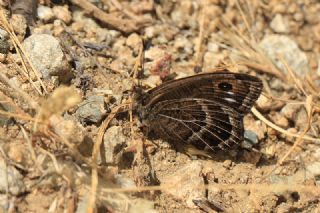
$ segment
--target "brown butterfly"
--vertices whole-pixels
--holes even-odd
[[[252,106],[259,96],[262,90],[262,83],[259,78],[245,74],[234,73],[223,71],[222,72],[206,73],[171,81],[166,82],[143,95],[138,101],[139,103],[137,110],[143,124],[153,131],[158,136],[179,148],[190,145],[199,150],[213,150],[220,149],[225,150],[238,144],[243,141],[243,118],[250,110]]]

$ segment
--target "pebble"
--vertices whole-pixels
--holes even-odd
[[[288,119],[292,121],[294,121],[296,119],[298,111],[301,109],[301,105],[299,104],[287,104],[281,109],[280,113],[286,117]]]
[[[25,50],[28,54],[34,66],[42,75],[43,79],[48,79],[52,76],[59,76],[63,78],[70,75],[70,67],[68,63],[60,45],[59,40],[52,36],[47,34],[34,34],[25,39],[24,43]]]
[[[0,110],[2,110],[8,112],[14,112],[14,108],[12,108],[12,106],[4,101],[1,103],[0,101]],[[0,127],[2,127],[8,125],[12,119],[10,117],[6,116],[0,115]]]
[[[9,50],[10,46],[8,40],[9,39],[9,35],[5,30],[1,29],[0,30],[0,53],[5,54],[7,54]]]
[[[276,113],[271,116],[271,120],[278,126],[282,127],[283,128],[288,128],[289,126],[289,122],[287,118],[279,113]]]
[[[27,26],[27,21],[23,15],[19,14],[13,14],[9,22],[12,26],[20,42],[21,41],[22,41],[26,34]]]
[[[287,20],[288,19],[286,19],[280,14],[276,14],[272,21],[271,20],[270,26],[273,31],[277,33],[287,33],[291,32],[289,30],[289,24]]]
[[[66,139],[70,142],[74,144],[79,144],[83,141],[85,136],[84,133],[85,132],[84,129],[81,124],[73,120],[67,120],[60,116],[51,116],[50,119],[50,125],[51,127],[54,131],[56,133],[60,136]]]
[[[223,163],[223,167],[227,169],[230,169],[232,165],[232,161],[230,160],[225,160]]]
[[[106,114],[106,111],[104,107],[105,102],[104,101],[104,97],[95,95],[93,96],[89,96],[87,99],[80,103],[78,108],[75,113],[75,115],[81,122],[86,123],[99,123]]]
[[[105,150],[104,154],[106,163],[114,163],[116,155],[123,149],[126,144],[127,138],[123,133],[122,128],[123,127],[117,126],[113,126],[108,129],[107,130],[104,135],[103,140]]]
[[[138,34],[134,33],[130,35],[129,36],[126,41],[126,44],[133,49],[136,54],[138,54],[139,49],[141,45],[142,40]]]
[[[256,103],[258,107],[261,111],[265,112],[271,109],[273,103],[270,99],[263,95],[260,95],[260,96],[256,102]]]
[[[287,72],[285,67],[278,58],[280,54],[288,64],[289,66],[298,76],[303,78],[309,71],[309,65],[308,61],[307,56],[304,52],[300,50],[296,42],[286,36],[282,35],[266,35],[260,43],[260,46],[264,51],[267,55],[286,76]]]
[[[7,146],[5,148],[6,153],[7,153],[9,158],[16,163],[21,165],[26,168],[34,165],[34,163],[32,160],[32,158],[29,149],[28,149],[26,144],[19,142],[12,142],[14,143],[7,144]]]
[[[54,18],[55,16],[53,10],[49,7],[41,5],[37,8],[37,14],[38,18],[44,22],[45,23],[51,22]]]
[[[256,120],[252,121],[252,119],[250,122],[246,122],[245,124],[246,128],[245,135],[247,131],[250,132],[251,132],[258,137],[258,141],[259,141],[265,138],[265,137],[267,130],[266,124],[259,120],[255,121]],[[253,137],[250,139],[254,139],[255,142],[254,136],[253,135],[248,137]],[[248,133],[246,134],[250,134],[252,133]],[[245,119],[246,121],[246,118]]]
[[[259,140],[259,139],[256,133],[252,131],[248,130],[245,130],[244,135],[244,140],[241,144],[242,147],[247,149],[251,149],[254,145],[258,144]]]
[[[306,111],[304,107],[301,107],[299,111],[298,110],[297,115],[295,121],[296,126],[298,126],[300,128],[304,129],[306,127],[308,120],[308,116]]]
[[[68,25],[69,24],[70,24],[72,20],[72,16],[70,10],[69,12],[68,6],[54,6],[52,10],[56,17],[61,20]]]
[[[176,199],[186,203],[187,207],[192,208],[197,208],[193,202],[194,199],[205,199],[205,190],[200,188],[204,186],[204,181],[202,177],[202,172],[203,166],[200,161],[193,161],[190,163],[186,164],[182,167],[166,176],[161,180],[161,184],[166,185],[174,185],[164,191],[169,193]]]

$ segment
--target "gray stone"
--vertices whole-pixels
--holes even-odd
[[[259,142],[259,140],[257,134],[255,132],[248,130],[247,129],[244,133],[244,140],[241,144],[242,147],[248,149],[250,149]]]
[[[125,135],[123,134],[122,129],[120,126],[113,126],[109,128],[104,135],[103,141],[105,149],[105,161],[108,163],[113,163],[115,160],[116,155],[124,148],[125,144],[127,139]]]
[[[7,164],[7,166],[3,159],[0,159],[0,192],[5,193],[7,188],[8,187],[9,193],[13,194],[14,195],[19,195],[26,192],[26,188],[23,181],[23,177],[14,167]]]
[[[104,98],[103,96],[99,96],[95,95],[97,96],[89,96],[87,99],[80,103],[78,108],[75,113],[75,115],[81,122],[88,123],[96,123],[102,120],[102,118],[106,115],[106,111],[104,107],[105,101],[104,103]]]
[[[10,46],[8,42],[9,36],[7,32],[5,30],[1,29],[0,30],[0,53],[7,54],[9,50]]]
[[[63,78],[67,77],[70,73],[69,65],[67,61],[60,45],[59,40],[54,37],[50,35],[44,34],[34,34],[27,38],[24,42],[25,51],[27,52],[35,68],[41,73],[43,78],[47,79],[51,76],[59,76]]]
[[[6,103],[5,100],[2,104],[0,101],[0,110],[6,111],[7,112],[11,112],[11,113],[15,110],[13,110],[11,105]],[[11,119],[9,116],[0,115],[0,126],[4,126],[9,124]]]
[[[202,172],[203,166],[200,161],[193,161],[185,165],[181,168],[165,177],[161,180],[161,184],[167,185],[171,185],[174,187],[169,187],[165,192],[170,193],[173,197],[186,203],[189,208],[197,208],[193,202],[194,199],[205,199],[205,194],[204,185],[204,180],[202,176]]]
[[[308,61],[307,56],[303,51],[301,51],[295,41],[286,36],[282,35],[268,35],[260,42],[260,46],[266,54],[285,75],[287,75],[287,71],[284,65],[279,59],[279,55],[282,56],[292,70],[300,77],[304,77],[308,73],[309,69],[309,65]]]

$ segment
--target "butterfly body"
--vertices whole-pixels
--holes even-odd
[[[212,150],[229,148],[239,143],[243,140],[243,117],[250,109],[260,94],[262,89],[262,82],[258,78],[244,74],[239,74],[228,72],[216,72],[197,75],[167,82],[151,90],[141,98],[138,112],[143,123],[156,133],[161,138],[177,146],[191,145],[200,150],[208,149]]]

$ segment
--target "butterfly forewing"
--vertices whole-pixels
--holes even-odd
[[[225,72],[218,72],[214,73],[207,73],[176,80],[167,82],[158,87],[155,88],[149,92],[150,96],[145,103],[151,107],[155,104],[162,101],[174,99],[189,98],[201,98],[217,102],[231,107],[236,110],[241,114],[246,114],[251,108],[253,104],[260,95],[262,88],[262,82],[258,78],[244,74]]]

